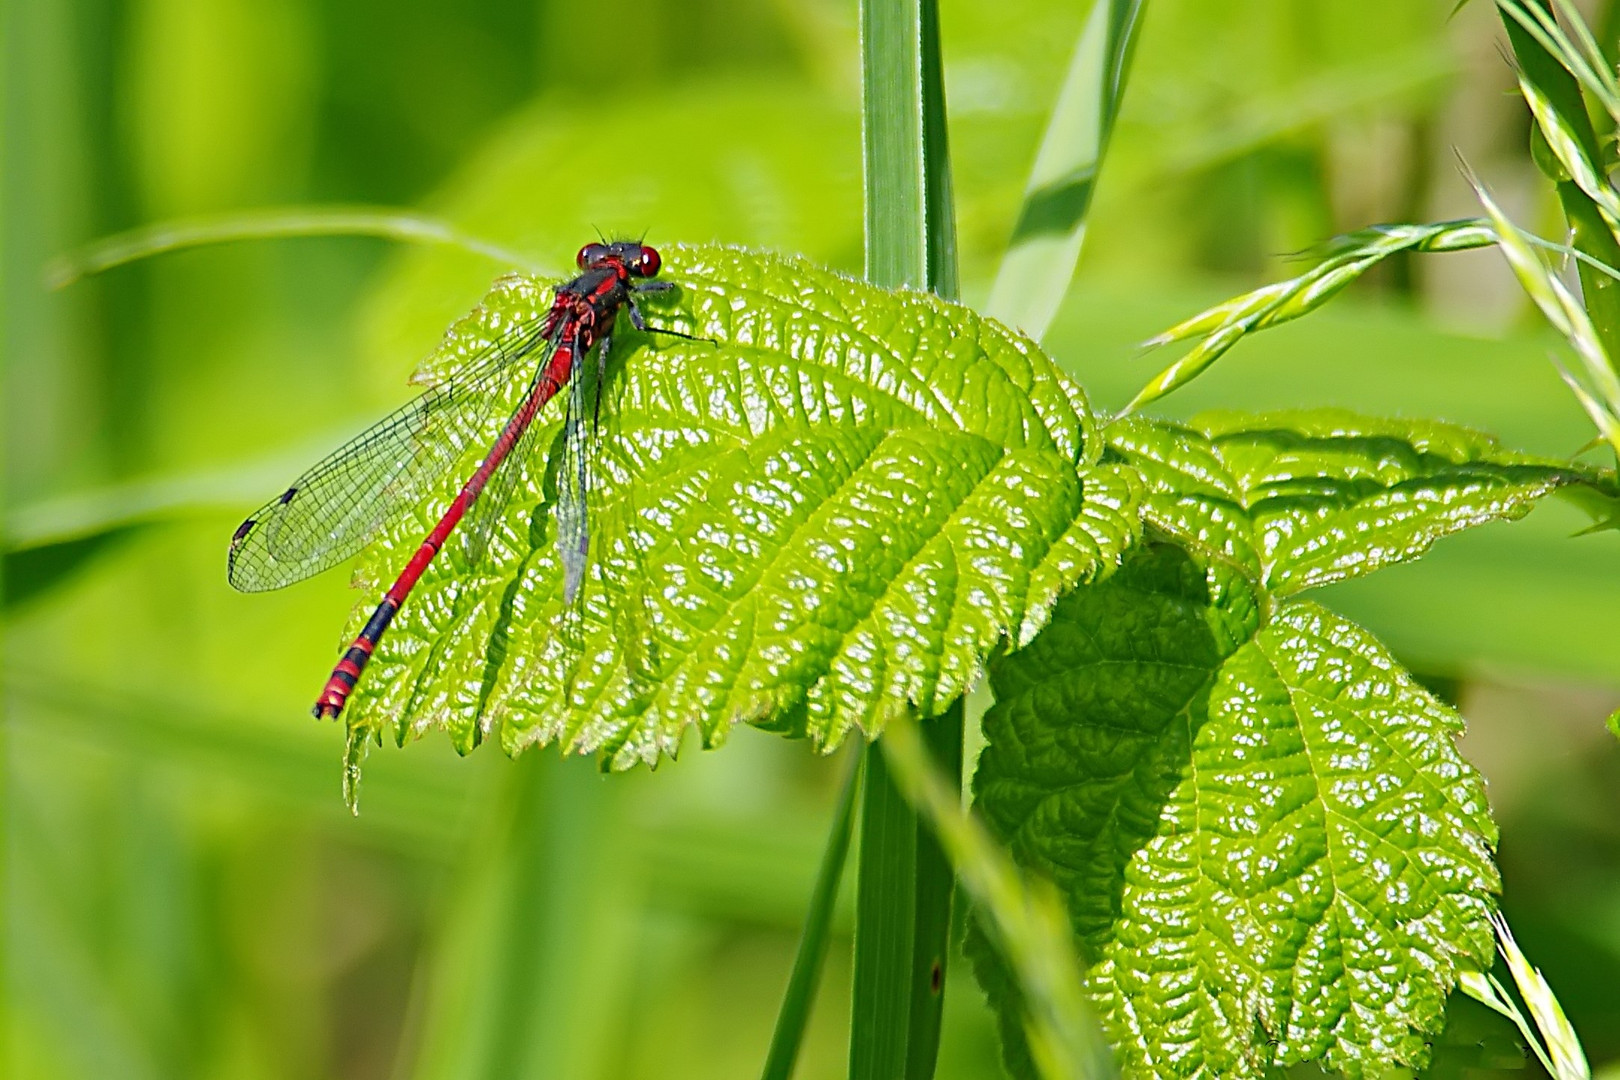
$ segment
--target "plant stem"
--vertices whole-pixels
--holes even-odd
[[[827,947],[827,941],[852,834],[854,804],[865,750],[850,754],[847,772],[835,811],[799,945],[762,1074],[763,1080],[790,1080],[813,1003]]]
[[[1116,1076],[1112,1053],[1084,996],[1068,913],[1054,886],[1042,879],[1025,877],[974,815],[962,807],[960,783],[936,769],[915,726],[908,720],[898,719],[890,724],[880,745],[881,755],[910,802],[924,815],[953,865],[964,895],[972,902],[979,924],[1016,974],[1024,1013],[1024,1029],[1032,1061],[1043,1080],[1089,1080]]]
[[[868,750],[863,786],[851,1048],[850,1080],[927,1080],[933,1073],[937,1055],[954,880],[950,864],[928,825],[917,813],[897,786],[884,753]],[[919,726],[934,762],[960,787],[963,706],[960,700],[943,715]]]
[[[866,278],[877,285],[922,287],[953,300],[958,294],[956,244],[936,0],[862,0],[863,95],[863,139],[865,160]]]
[[[850,1059],[850,1080],[925,1080],[932,1075],[937,1054],[953,884],[951,869],[932,835],[895,785],[881,754],[868,752],[863,785]],[[957,294],[956,247],[936,0],[862,0],[863,141],[865,176],[866,274],[875,285],[927,288],[952,300]],[[964,708],[960,701],[922,727],[939,764],[960,783]]]

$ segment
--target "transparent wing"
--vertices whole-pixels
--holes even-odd
[[[564,570],[564,601],[573,605],[583,579],[589,547],[588,499],[592,478],[589,439],[591,434],[589,418],[595,414],[587,405],[585,383],[579,369],[584,357],[575,349],[569,404],[563,439],[563,458],[558,476],[558,503],[556,512],[559,554]]]
[[[494,391],[516,363],[540,347],[548,351],[555,343],[545,337],[544,322],[515,327],[443,381],[345,444],[298,478],[287,490],[245,520],[232,538],[227,579],[236,589],[249,592],[276,589],[321,572],[359,552],[386,522],[412,501],[480,433],[494,401],[502,396]]]
[[[492,535],[536,453],[539,440],[538,432],[545,427],[536,416],[528,425],[512,450],[498,468],[470,512],[469,519],[462,527],[461,545],[468,566],[477,566],[487,553]],[[525,399],[532,396],[540,380],[546,378],[543,370],[537,372],[525,395]]]

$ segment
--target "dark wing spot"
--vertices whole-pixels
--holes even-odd
[[[257,523],[255,518],[248,518],[237,528],[231,539],[231,547],[233,550],[239,546],[242,541]]]
[[[285,505],[290,502],[297,492],[297,487],[293,486],[288,488],[282,495],[279,500],[280,504]]]

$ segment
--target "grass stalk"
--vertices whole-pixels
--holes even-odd
[[[1067,910],[1050,882],[1023,874],[976,817],[962,807],[959,789],[933,765],[915,725],[906,719],[892,723],[881,744],[884,758],[909,801],[923,814],[947,854],[965,894],[970,897],[982,926],[1017,976],[1025,1008],[1024,1028],[1033,1061],[1044,1080],[1098,1080],[1116,1075],[1111,1050],[1083,993]]]
[[[1497,912],[1491,918],[1499,952],[1505,962],[1514,984],[1530,1015],[1526,1016],[1502,982],[1491,972],[1464,972],[1461,978],[1461,987],[1465,993],[1513,1022],[1548,1075],[1558,1080],[1591,1080],[1592,1074],[1582,1046],[1552,988],[1540,971],[1532,965],[1519,948],[1504,917]]]
[[[828,938],[853,830],[854,804],[862,770],[863,752],[850,754],[848,767],[820,864],[808,912],[762,1074],[762,1080],[790,1080],[804,1036],[826,954]]]
[[[874,749],[868,752],[863,785],[851,1047],[850,1080],[927,1080],[933,1073],[937,1057],[954,880],[949,861],[931,831],[899,787],[886,755]],[[959,700],[943,716],[920,725],[929,757],[960,786],[963,704]]]
[[[1535,87],[1592,163],[1604,160],[1575,75],[1549,50],[1546,35],[1539,35],[1499,4],[1500,13],[1523,80]],[[1558,169],[1550,173],[1571,231],[1572,243],[1578,250],[1609,266],[1620,266],[1620,246],[1597,204],[1574,180]],[[1583,262],[1577,267],[1587,310],[1608,357],[1620,357],[1620,283],[1593,271]],[[1534,6],[1552,15],[1548,0],[1520,0],[1524,9]]]
[[[425,243],[457,247],[532,273],[544,272],[532,260],[492,242],[465,234],[446,223],[411,212],[363,207],[287,207],[211,217],[161,222],[100,239],[79,251],[52,259],[44,273],[46,286],[58,290],[88,276],[152,256],[201,246],[249,240],[343,236],[368,236],[406,242]]]
[[[954,879],[943,853],[894,782],[881,754],[869,754],[863,781],[850,1060],[850,1080],[925,1080],[933,1074],[937,1053]],[[959,292],[937,0],[861,0],[866,274],[877,285],[928,289],[953,300]],[[960,701],[923,728],[935,757],[960,780],[964,709]]]
[[[877,285],[925,288],[953,300],[958,294],[955,231],[936,0],[862,0],[863,146],[865,201],[866,278]]]

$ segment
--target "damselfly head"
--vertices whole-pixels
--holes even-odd
[[[657,251],[650,246],[639,243],[635,245],[637,253],[634,259],[626,261],[632,273],[644,278],[651,278],[657,275],[661,267],[661,257]]]
[[[611,258],[621,262],[630,273],[638,277],[647,278],[655,277],[661,267],[661,257],[655,249],[637,241],[615,241],[611,243],[590,243],[581,248],[576,257],[577,266],[583,270]]]

